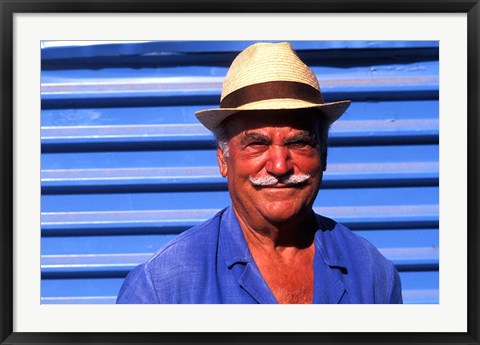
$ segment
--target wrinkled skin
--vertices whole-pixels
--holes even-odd
[[[325,147],[320,141],[318,122],[312,120],[308,110],[295,110],[293,111],[247,112],[233,116],[225,125],[230,139],[228,144],[229,152],[228,157],[224,156],[222,150],[218,149],[217,154],[221,174],[228,179],[228,186],[234,210],[243,228],[247,227],[268,236],[276,236],[275,242],[281,240],[299,242],[298,227],[307,230],[313,221],[312,206],[318,192],[322,180],[323,172],[326,168]],[[255,186],[249,179],[270,176],[284,178],[293,175],[307,175],[311,176],[304,183],[288,185],[280,182],[272,186]]]

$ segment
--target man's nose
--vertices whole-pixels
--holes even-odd
[[[265,166],[266,171],[270,174],[276,176],[283,176],[292,173],[293,169],[293,166],[288,148],[283,145],[271,145],[269,149],[269,156]]]

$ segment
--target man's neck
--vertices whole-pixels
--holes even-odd
[[[302,251],[301,250],[309,248],[313,243],[314,235],[319,226],[315,215],[313,211],[307,212],[302,216],[288,222],[276,223],[272,223],[265,220],[254,222],[250,219],[246,219],[234,209],[248,245],[258,247],[268,251],[282,252],[286,249]]]
[[[314,211],[302,218],[297,218],[298,222],[293,222],[278,224],[267,223],[253,226],[241,217],[237,216],[249,249],[262,276],[279,303],[312,303],[314,286],[313,260],[315,251],[313,241],[318,225]]]

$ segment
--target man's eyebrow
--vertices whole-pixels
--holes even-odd
[[[285,142],[286,144],[298,141],[305,141],[310,142],[312,143],[317,141],[316,135],[313,133],[309,131],[301,131],[286,139]]]
[[[253,142],[270,143],[271,141],[271,139],[267,136],[263,134],[252,132],[244,132],[242,136],[243,141],[248,142]]]

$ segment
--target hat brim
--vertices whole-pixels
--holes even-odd
[[[218,108],[202,110],[195,112],[197,119],[208,129],[212,131],[216,128],[226,119],[236,113],[246,111],[254,111],[263,110],[267,111],[272,110],[284,110],[303,109],[316,108],[321,110],[320,115],[325,117],[329,124],[330,124],[338,120],[351,104],[351,100],[346,100],[335,102],[319,104],[310,103],[294,99],[275,99],[255,102],[236,108]]]

